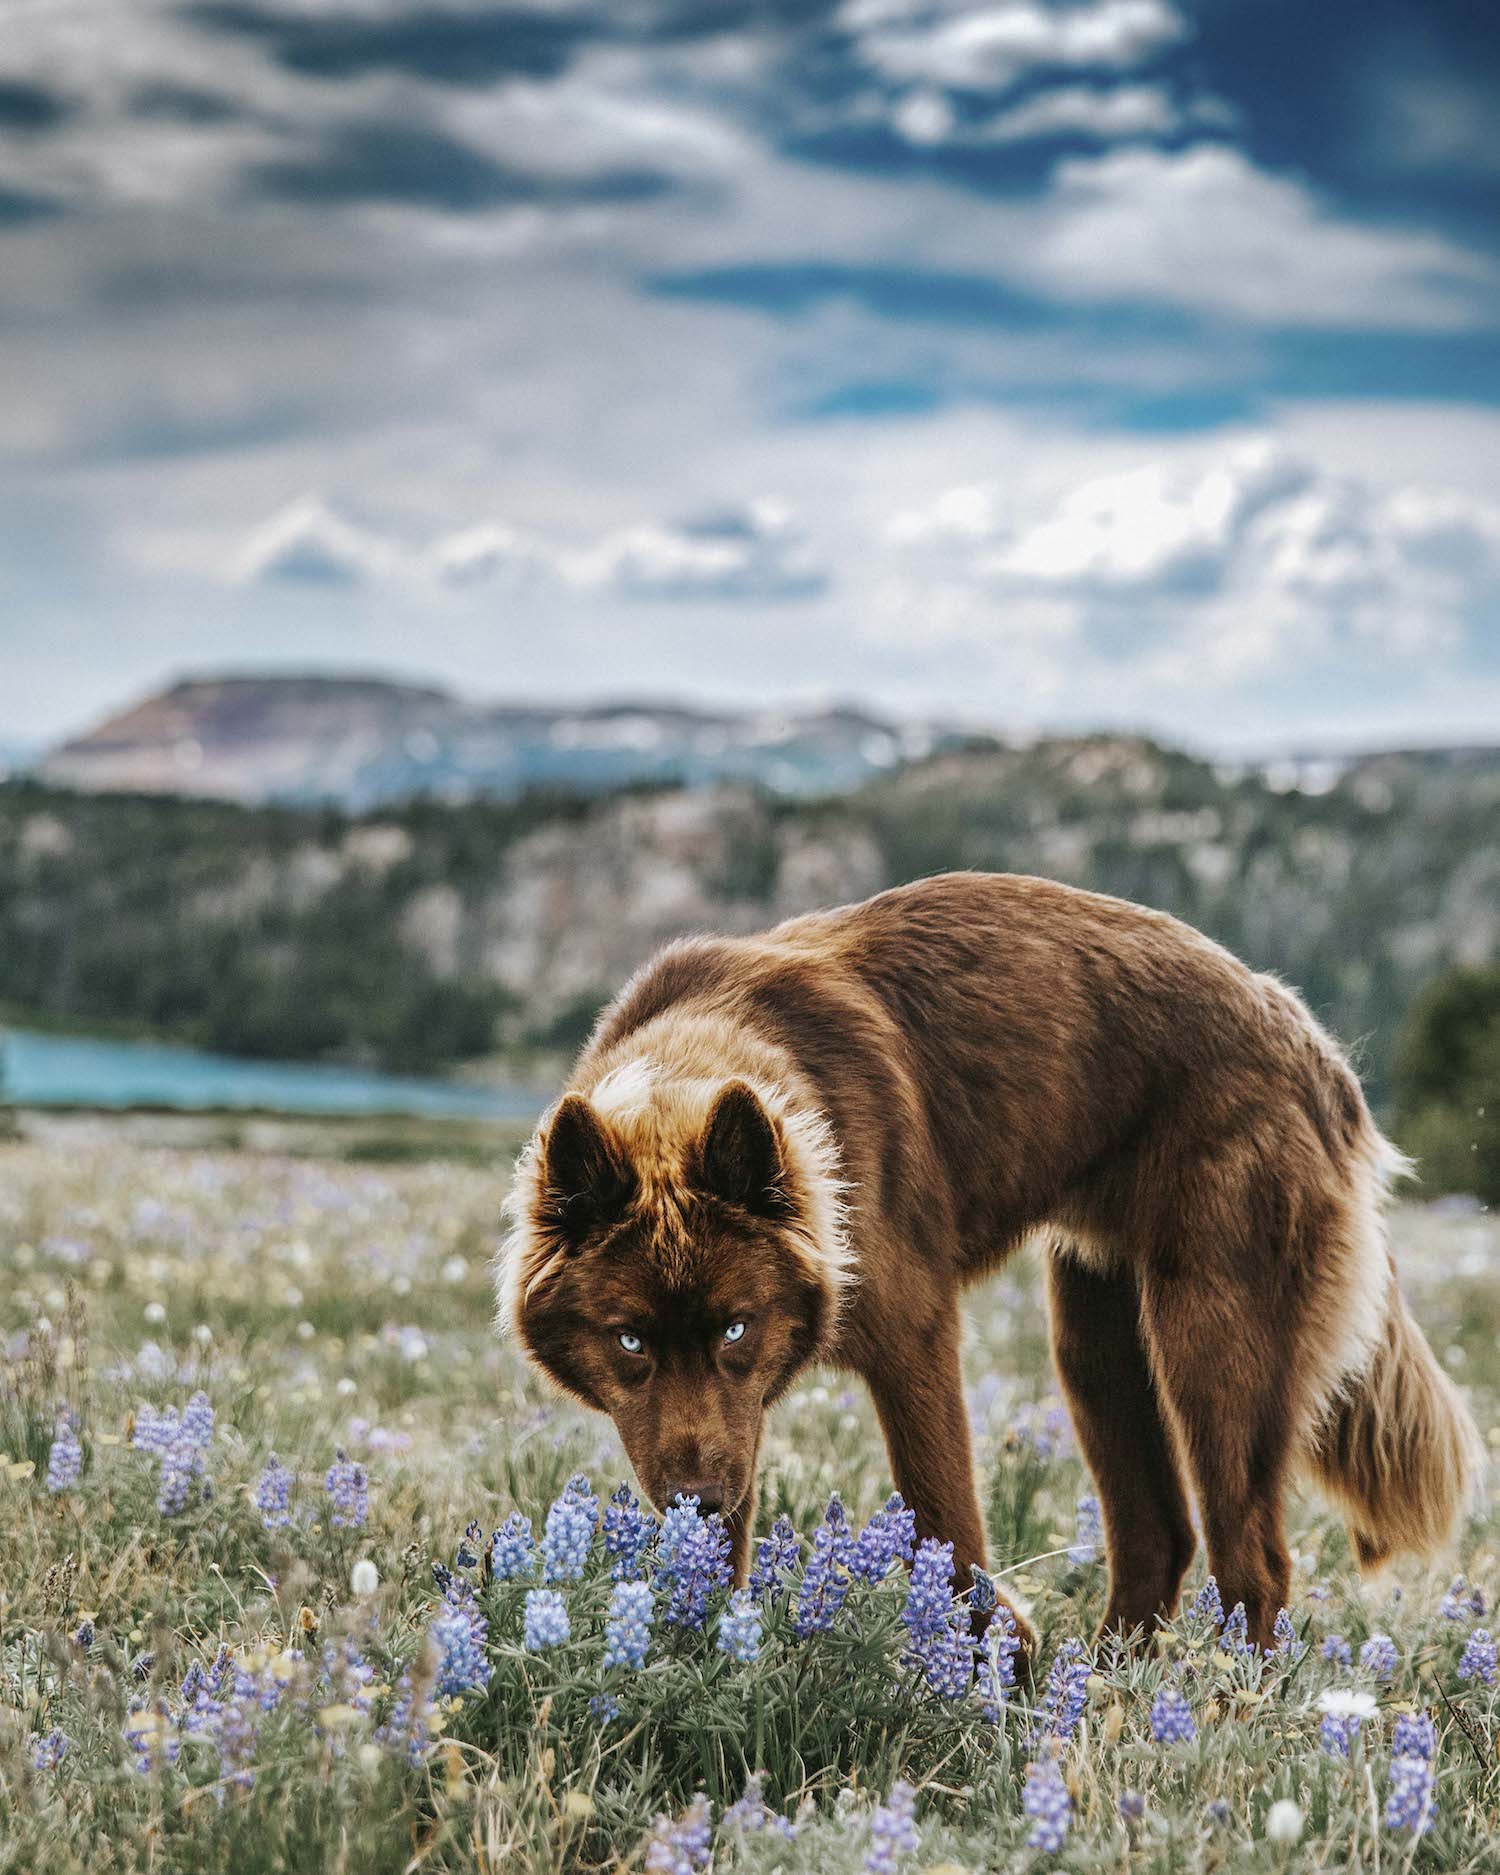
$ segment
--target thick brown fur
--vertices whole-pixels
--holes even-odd
[[[1188,1502],[1196,1499],[1225,1606],[1244,1602],[1251,1639],[1266,1645],[1289,1585],[1281,1499],[1292,1473],[1309,1470],[1345,1505],[1362,1562],[1441,1544],[1463,1504],[1477,1460],[1473,1425],[1404,1307],[1386,1247],[1381,1212],[1399,1158],[1374,1128],[1355,1075],[1295,995],[1180,922],[1124,902],[1023,876],[947,874],[745,939],[695,939],[672,945],[637,975],[607,1012],[517,1172],[501,1278],[503,1320],[563,1387],[614,1417],[645,1489],[659,1505],[686,1488],[726,1513],[740,1579],[747,1568],[762,1413],[809,1361],[824,1360],[859,1372],[873,1393],[897,1486],[915,1511],[918,1534],[953,1542],[959,1582],[986,1557],[960,1374],[960,1295],[1035,1233],[1046,1239],[1052,1341],[1059,1374],[1102,1503],[1112,1579],[1105,1628],[1128,1634],[1172,1613],[1195,1543]]]

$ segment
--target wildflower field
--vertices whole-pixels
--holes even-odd
[[[1023,1261],[972,1300],[968,1373],[996,1570],[1030,1606],[1042,1639],[1036,1685],[1016,1686],[1006,1626],[973,1645],[968,1614],[989,1583],[955,1581],[941,1547],[913,1548],[866,1399],[836,1375],[811,1375],[772,1417],[752,1586],[729,1591],[719,1524],[683,1503],[659,1523],[637,1504],[611,1427],[558,1402],[493,1333],[489,1270],[505,1173],[443,1163],[388,1166],[153,1148],[96,1135],[0,1147],[0,1871],[448,1870],[854,1871],[1500,1869],[1500,1721],[1492,1611],[1500,1586],[1500,1525],[1488,1496],[1447,1564],[1360,1585],[1339,1522],[1310,1498],[1294,1508],[1295,1594],[1270,1655],[1249,1650],[1198,1559],[1179,1621],[1140,1657],[1092,1644],[1106,1589],[1095,1505],[1053,1391],[1034,1267]],[[1500,1224],[1411,1207],[1394,1220],[1403,1280],[1440,1357],[1468,1388],[1486,1434],[1500,1422]]]

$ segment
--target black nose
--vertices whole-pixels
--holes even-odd
[[[706,1479],[686,1479],[670,1484],[667,1496],[670,1504],[678,1495],[698,1498],[700,1512],[705,1515],[722,1510],[724,1498],[723,1486],[719,1481]]]

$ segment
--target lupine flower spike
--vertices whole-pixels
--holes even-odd
[[[502,1581],[531,1578],[535,1563],[535,1546],[530,1520],[518,1512],[512,1512],[503,1525],[494,1532],[490,1540],[491,1564],[495,1578]]]
[[[363,1527],[368,1518],[368,1477],[364,1466],[349,1459],[345,1451],[340,1447],[325,1476],[325,1490],[331,1502],[329,1522],[333,1528]]]
[[[748,1590],[737,1590],[731,1595],[728,1607],[720,1618],[717,1647],[732,1660],[744,1664],[753,1663],[758,1655],[761,1641],[762,1611]]]
[[[58,1418],[54,1439],[50,1451],[46,1480],[47,1490],[55,1495],[72,1488],[78,1481],[81,1473],[83,1453],[70,1419],[65,1413]]]
[[[1049,1737],[1064,1741],[1071,1738],[1083,1713],[1086,1701],[1089,1663],[1082,1641],[1069,1638],[1061,1644],[1050,1666],[1044,1696],[1038,1709],[1033,1736],[1037,1739]]]
[[[863,1866],[866,1875],[895,1875],[902,1861],[917,1853],[918,1840],[915,1824],[915,1791],[906,1781],[898,1781],[892,1787],[885,1803],[876,1807],[870,1819],[870,1847]]]
[[[784,1514],[776,1519],[769,1534],[757,1544],[755,1562],[750,1577],[750,1590],[757,1599],[765,1601],[774,1597],[800,1559],[801,1546],[800,1539],[789,1519]]]
[[[1465,1680],[1476,1680],[1486,1686],[1495,1686],[1497,1674],[1497,1645],[1486,1630],[1477,1628],[1470,1635],[1461,1655],[1457,1668],[1458,1678]]]
[[[1359,1651],[1359,1663],[1361,1668],[1382,1680],[1388,1679],[1394,1674],[1398,1661],[1398,1651],[1394,1642],[1389,1636],[1377,1633],[1364,1642]]]
[[[1063,1848],[1071,1818],[1072,1804],[1059,1764],[1059,1748],[1055,1745],[1038,1756],[1028,1767],[1023,1795],[1023,1812],[1033,1822],[1027,1837],[1028,1846],[1046,1854],[1056,1854]]]
[[[657,1818],[644,1861],[645,1875],[693,1875],[709,1867],[712,1850],[712,1821],[708,1799],[700,1794],[676,1822],[663,1817]]]
[[[606,1669],[621,1666],[637,1669],[644,1664],[649,1645],[654,1613],[653,1593],[648,1583],[622,1580],[613,1589],[605,1631],[605,1649],[603,1664]]]
[[[598,1501],[585,1477],[574,1476],[548,1510],[542,1544],[544,1581],[550,1584],[582,1577],[598,1519]]]
[[[1188,1701],[1178,1687],[1167,1683],[1159,1690],[1150,1708],[1149,1723],[1153,1739],[1159,1744],[1190,1743],[1196,1736],[1196,1728]]]

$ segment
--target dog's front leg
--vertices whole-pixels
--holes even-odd
[[[917,1541],[929,1538],[953,1544],[955,1593],[970,1587],[972,1565],[986,1566],[985,1534],[974,1472],[968,1416],[963,1391],[959,1355],[960,1328],[956,1310],[921,1335],[919,1352],[906,1361],[880,1361],[865,1375],[885,1437],[894,1483],[915,1516]],[[1028,1622],[1002,1597],[1015,1622],[1027,1665],[1036,1637]]]
[[[725,1527],[730,1537],[732,1578],[736,1587],[746,1587],[750,1567],[758,1496],[758,1480],[760,1456],[760,1440],[758,1436],[750,1464],[749,1481],[745,1494],[738,1506],[725,1516]]]

